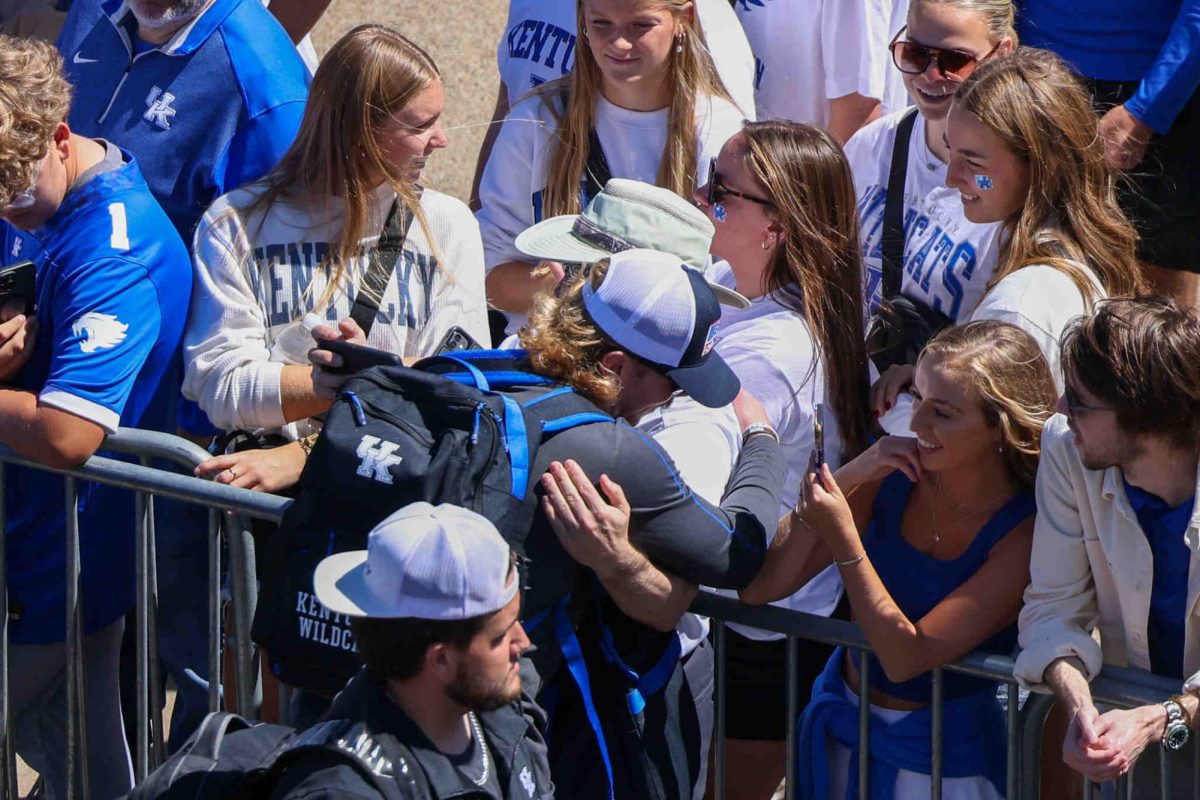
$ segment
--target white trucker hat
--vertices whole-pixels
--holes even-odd
[[[509,603],[517,592],[519,582],[513,570],[509,546],[491,522],[475,512],[448,504],[435,506],[419,501],[392,513],[369,533],[367,550],[338,553],[321,560],[314,573],[314,589],[318,600],[332,612],[354,617],[413,618],[433,620],[458,620],[494,613]]]
[[[715,351],[721,313],[716,297],[701,274],[686,266],[676,255],[647,249],[633,249],[609,256],[609,268],[598,288],[586,283],[583,290],[584,307],[592,321],[622,349],[640,358],[665,375],[702,405],[716,408],[729,404],[740,391],[740,380]]]

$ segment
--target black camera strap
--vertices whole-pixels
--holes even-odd
[[[892,154],[885,206],[882,240],[882,298],[887,301],[900,294],[902,282],[903,256],[905,241],[903,225],[903,213],[907,166],[911,139],[918,111],[913,107],[903,118],[897,127]]]
[[[356,292],[350,316],[358,325],[365,335],[369,335],[377,314],[384,292],[400,258],[415,215],[413,211],[397,197],[393,202],[376,246],[368,256],[368,262]],[[420,202],[423,188],[413,184],[416,201]]]

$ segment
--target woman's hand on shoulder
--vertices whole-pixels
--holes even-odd
[[[912,385],[915,372],[914,365],[891,365],[872,386],[870,394],[870,405],[876,417],[881,416],[891,409],[895,404],[899,394],[907,392]]]
[[[837,474],[838,480],[848,491],[865,484],[881,480],[899,468],[912,482],[917,482],[924,476],[920,462],[917,439],[912,437],[884,436],[879,439],[869,448],[857,457],[840,468]]]

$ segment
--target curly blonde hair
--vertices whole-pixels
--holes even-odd
[[[927,344],[919,358],[935,357],[940,359],[943,366],[967,377],[980,397],[982,410],[988,425],[999,429],[1003,455],[1011,473],[1018,483],[1031,490],[1034,486],[1040,455],[1041,432],[1046,422],[1054,413],[1057,391],[1047,362],[1036,342],[1028,333],[1013,325],[993,320],[981,320],[944,329]]]
[[[71,104],[72,94],[71,86],[64,77],[61,57],[52,45],[38,40],[0,35],[0,207],[7,205],[16,196],[27,190],[34,180],[37,164],[47,155],[56,126],[65,120]]]
[[[609,261],[605,259],[589,266],[563,281],[556,293],[539,295],[536,300],[527,325],[520,333],[521,344],[528,352],[532,367],[537,373],[568,385],[602,409],[611,410],[615,405],[622,386],[616,376],[600,364],[601,358],[608,353],[621,348],[597,327],[585,310],[582,293],[586,283],[598,288],[608,270]]]

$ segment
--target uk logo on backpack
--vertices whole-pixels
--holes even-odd
[[[577,425],[613,420],[586,399],[529,370],[523,351],[462,351],[425,360],[414,368],[374,367],[349,378],[327,415],[322,435],[313,450],[298,484],[299,495],[267,547],[252,638],[268,652],[272,670],[283,682],[332,697],[358,669],[348,618],[325,610],[312,595],[312,575],[317,563],[329,554],[365,548],[367,533],[388,514],[412,502],[451,503],[472,509],[491,520],[519,556],[536,512],[530,469],[542,440]]]

